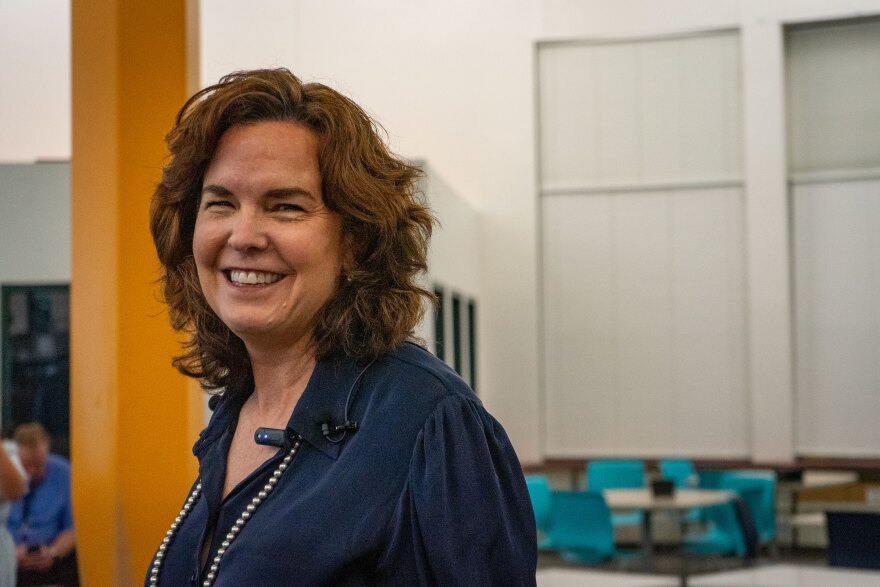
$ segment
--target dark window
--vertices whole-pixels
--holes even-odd
[[[42,423],[53,438],[52,451],[69,457],[69,287],[65,285],[2,286],[2,359],[3,404],[2,408],[3,430],[8,436],[18,424],[36,421]]]
[[[445,322],[444,299],[444,292],[442,287],[434,285],[434,293],[436,298],[434,328],[435,348],[435,354],[440,360],[445,360]]]
[[[452,299],[452,316],[453,338],[453,367],[460,375],[464,375],[462,372],[462,336],[461,338],[462,323],[461,300],[459,294],[453,294]]]
[[[473,390],[477,391],[477,358],[476,313],[476,302],[472,299],[468,301],[467,309],[468,329],[467,327],[469,343],[468,347],[469,355],[470,384]]]

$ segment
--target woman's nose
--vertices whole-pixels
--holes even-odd
[[[228,240],[228,245],[238,251],[244,251],[252,249],[264,249],[268,244],[268,236],[266,233],[264,223],[257,214],[241,211],[233,220]]]

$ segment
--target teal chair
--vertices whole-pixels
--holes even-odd
[[[666,459],[659,462],[658,467],[662,477],[672,481],[676,489],[683,489],[694,488],[698,486],[699,479],[692,461],[688,459]],[[701,508],[692,508],[685,513],[683,519],[684,523],[695,523],[703,520],[703,513]]]
[[[692,461],[685,459],[668,459],[659,461],[659,469],[662,477],[672,481],[677,489],[696,487],[698,483],[698,477]]]
[[[746,501],[752,514],[757,535],[758,545],[763,546],[768,546],[773,552],[777,533],[775,504],[776,500],[776,477],[774,472],[746,471],[731,471],[721,479],[721,488],[735,491]],[[756,491],[748,491],[752,487]]]
[[[646,487],[644,462],[640,460],[633,460],[622,459],[618,460],[595,460],[587,463],[587,489],[591,492],[600,493],[606,489],[623,489],[642,488]],[[612,525],[617,526],[637,525],[642,523],[643,515],[641,511],[622,513],[616,513],[612,515]]]
[[[761,526],[762,508],[766,507],[766,497],[768,486],[765,479],[743,477],[739,478],[737,473],[728,473],[719,478],[718,488],[736,493],[740,503],[736,504],[732,502],[717,506],[703,508],[705,531],[686,535],[684,540],[686,551],[698,555],[736,556],[750,558],[756,556],[758,547],[761,543]],[[743,519],[738,519],[736,507]],[[775,519],[773,525],[775,533]]]
[[[539,537],[538,544],[539,549],[545,550],[552,547],[549,541],[548,531],[552,522],[553,510],[553,498],[550,486],[546,477],[537,475],[526,476],[526,482],[534,513]]]
[[[588,564],[598,564],[616,557],[617,553],[614,543],[614,537],[610,511],[602,495],[594,492],[554,491],[553,496],[553,507],[552,522],[548,531],[549,541],[562,557],[568,560]]]
[[[698,487],[702,489],[721,489],[721,484],[723,479],[728,473],[727,471],[719,470],[700,470],[698,477]]]
[[[702,516],[705,529],[698,532],[686,534],[683,539],[685,551],[692,555],[703,556],[744,556],[746,552],[745,538],[734,507],[730,502],[721,505],[702,508]]]

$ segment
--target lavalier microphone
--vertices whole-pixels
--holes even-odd
[[[352,402],[353,396],[353,392],[357,387],[357,385],[363,375],[375,361],[375,359],[367,364],[360,372],[357,376],[349,389],[347,394],[344,412],[344,423],[333,427],[328,417],[321,425],[321,432],[325,439],[334,444],[341,442],[349,432],[356,432],[359,428],[358,422],[349,419],[349,408]]]
[[[346,432],[350,431],[353,432],[357,431],[359,426],[356,421],[347,421],[340,425],[335,426],[331,431],[330,421],[321,423],[321,431],[323,436],[332,442],[334,442],[330,435],[335,435],[341,432]]]

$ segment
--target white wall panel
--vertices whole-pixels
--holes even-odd
[[[595,54],[589,51],[574,50],[570,47],[541,48],[539,53],[541,80],[539,100],[541,115],[540,135],[541,149],[540,159],[544,182],[553,185],[574,182],[572,170],[578,169],[584,177],[595,177],[599,175],[599,147],[598,134],[593,131],[593,116],[584,114],[596,112],[598,98],[594,96],[595,81]],[[558,91],[563,85],[566,91]],[[558,132],[563,127],[567,132]]]
[[[736,33],[713,34],[615,43],[550,43],[539,46],[540,115],[542,156],[542,188],[547,190],[605,186],[635,186],[657,183],[732,180],[741,174],[739,39]]]
[[[741,101],[739,58],[739,36],[734,33],[681,39],[680,43],[681,49],[679,81],[681,87],[678,105],[682,110],[682,125],[677,134],[681,143],[683,164],[682,173],[684,178],[702,180],[706,179],[739,177],[741,173],[741,114],[739,105]]]
[[[741,190],[721,190],[680,192],[675,195],[672,224],[675,296],[675,388],[681,409],[677,411],[676,429],[679,452],[699,450],[718,455],[744,454],[748,451],[747,416],[748,403],[743,204]]]
[[[794,212],[797,376],[797,447],[800,454],[875,457],[880,449],[880,356],[880,192],[880,180],[795,186],[793,193]]]
[[[880,168],[880,21],[794,29],[787,34],[790,171],[797,173],[844,169]]]
[[[642,52],[641,60],[642,76],[640,85],[639,108],[641,112],[640,138],[643,153],[642,176],[660,181],[674,181],[682,177],[684,167],[682,143],[684,137],[682,133],[684,113],[680,105],[683,50],[681,43],[668,43],[652,43],[652,51]]]
[[[545,357],[545,382],[548,456],[619,455],[662,456],[676,454],[734,456],[748,455],[745,308],[742,191],[737,189],[642,193],[547,196],[543,197]]]
[[[583,455],[585,447],[596,454],[611,454],[618,450],[619,406],[617,312],[617,285],[613,243],[613,208],[611,199],[606,197],[548,197],[543,200],[544,264],[545,368],[547,449],[557,454]]]
[[[594,136],[598,142],[596,175],[592,177],[586,176],[578,169],[567,170],[563,179],[578,184],[584,182],[605,184],[610,183],[631,183],[641,176],[640,116],[638,106],[640,99],[639,85],[640,81],[639,48],[629,43],[591,46],[588,50],[594,54],[595,65],[592,91],[596,97],[596,106],[593,111],[584,113],[591,121],[587,133]],[[569,77],[577,76],[576,72],[569,72]],[[564,129],[553,129],[558,133],[564,133]]]
[[[618,311],[617,319],[620,410],[621,414],[617,442],[623,453],[642,452],[647,448],[667,454],[671,451],[676,399],[674,391],[674,316],[670,213],[672,203],[665,193],[621,195],[612,198],[616,216],[613,247],[617,269]]]

